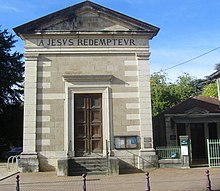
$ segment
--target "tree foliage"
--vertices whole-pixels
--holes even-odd
[[[2,31],[0,27],[0,112],[8,105],[16,104],[17,103],[23,101],[21,100],[21,96],[23,93],[23,80],[24,64],[22,60],[23,55],[17,52],[13,52],[12,49],[15,45],[16,40],[14,39],[14,35],[10,34],[7,29],[3,30]]]
[[[23,105],[21,104],[15,104],[11,105],[6,105],[8,106],[4,108],[4,112],[2,113],[0,113],[0,122],[1,126],[0,131],[0,140],[4,140],[4,143],[8,144],[6,145],[20,146],[22,145],[23,131]]]
[[[185,73],[178,77],[178,78],[174,83],[168,82],[167,74],[163,72],[156,72],[158,73],[153,73],[151,76],[151,90],[152,110],[153,116],[155,116],[163,112],[169,108],[185,100],[191,96],[198,95],[199,92],[201,88],[199,86],[198,80],[196,80],[191,76],[189,74]]]
[[[219,63],[215,64],[215,65],[214,69],[218,71],[220,71],[220,63]]]
[[[217,84],[218,83],[214,82],[212,83],[211,83],[207,85],[204,87],[201,95],[206,96],[216,97],[217,99],[218,95]]]
[[[167,78],[166,74],[161,72],[158,72],[151,75],[151,79],[150,83],[151,87],[151,94],[152,106],[152,110],[153,116],[154,116],[164,111],[166,109],[164,108],[169,108],[171,105],[169,99],[170,101],[169,87],[168,89],[169,85],[167,82]]]

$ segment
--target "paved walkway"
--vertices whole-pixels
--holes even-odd
[[[150,175],[150,183],[152,191],[206,191],[206,183],[205,172],[206,168],[193,168],[191,169],[149,169]],[[82,191],[82,177],[78,176],[74,177],[57,177],[55,172],[42,172],[40,173],[20,173],[20,190],[23,191]],[[137,173],[135,174],[126,174],[115,176],[87,176],[87,191],[145,191],[145,178],[146,178],[144,173]],[[220,168],[211,168],[210,171],[210,178],[212,182],[212,189],[216,191],[220,191]],[[0,191],[8,191],[15,190],[16,184],[16,175],[15,175],[1,181],[0,182]]]
[[[18,172],[16,170],[12,168],[9,170],[8,170],[6,165],[8,164],[5,163],[0,163],[0,181],[1,181],[11,176],[12,176]]]

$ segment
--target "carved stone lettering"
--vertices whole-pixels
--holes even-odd
[[[138,45],[135,39],[129,38],[128,39],[118,38],[113,39],[109,38],[54,38],[50,39],[38,39],[37,42],[37,46],[47,47],[62,46],[136,46]]]

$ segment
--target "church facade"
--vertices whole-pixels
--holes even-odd
[[[150,54],[148,41],[158,34],[159,28],[89,1],[88,0],[14,28],[15,33],[25,41],[25,83],[23,151],[19,164],[20,171],[31,171],[35,172],[42,171],[56,170],[58,160],[62,159],[79,157],[115,157],[126,164],[142,169],[157,161],[153,145],[150,87],[149,58]]]

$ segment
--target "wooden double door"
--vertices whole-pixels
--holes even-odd
[[[102,153],[103,146],[102,125],[102,94],[75,94],[74,97],[74,144],[75,156],[91,156],[95,154]]]

